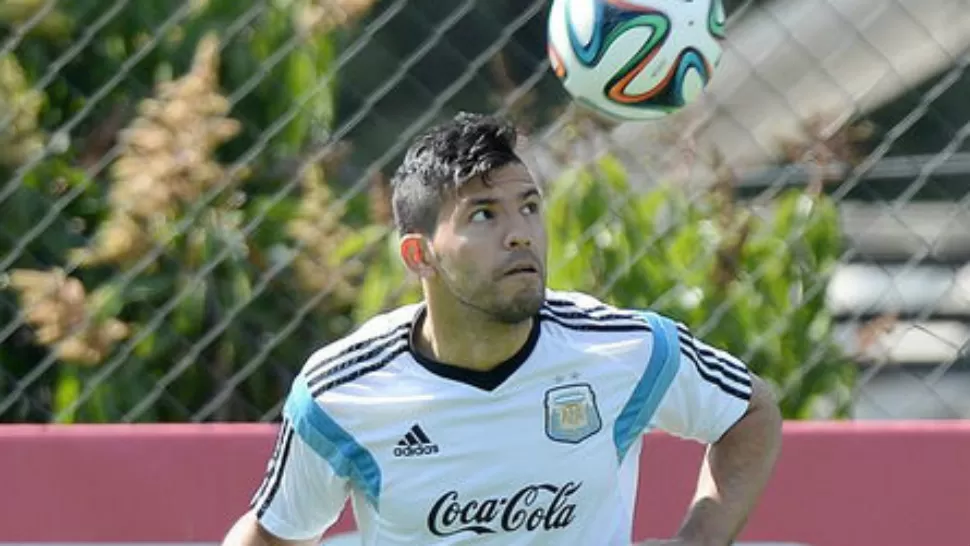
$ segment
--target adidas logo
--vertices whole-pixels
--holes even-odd
[[[411,428],[397,444],[393,451],[394,457],[412,457],[430,455],[438,453],[438,446],[432,442],[418,424],[414,424]]]

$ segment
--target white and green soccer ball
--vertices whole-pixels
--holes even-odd
[[[547,49],[552,68],[570,95],[578,102],[595,111],[621,121],[636,121],[662,118],[685,107],[702,95],[717,69],[723,50],[725,15],[722,0],[553,0],[547,23]]]

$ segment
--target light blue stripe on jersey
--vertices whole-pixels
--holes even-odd
[[[337,475],[349,479],[363,492],[370,503],[377,508],[381,486],[381,471],[373,455],[338,424],[317,404],[309,390],[304,378],[300,377],[294,382],[283,411],[291,419],[293,427],[303,441],[330,464]]]
[[[674,379],[679,365],[680,351],[676,323],[653,312],[645,312],[642,314],[652,328],[653,344],[649,361],[641,378],[635,387],[631,397],[621,411],[615,423],[613,435],[619,461],[624,459],[630,447],[639,436],[644,433],[659,405]]]

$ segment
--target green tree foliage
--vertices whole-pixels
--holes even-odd
[[[18,421],[164,421],[194,419],[255,419],[272,409],[314,344],[348,330],[354,295],[366,269],[367,251],[386,231],[329,192],[328,184],[333,104],[333,22],[312,0],[252,4],[225,0],[186,2],[179,10],[158,2],[118,3],[109,8],[94,0],[64,3],[45,13],[41,1],[21,0],[0,10],[1,39],[10,39],[31,20],[36,23],[12,53],[0,59],[0,117],[6,119],[0,141],[18,144],[4,147],[0,255],[9,290],[2,291],[0,419]]]
[[[572,171],[553,184],[548,215],[550,235],[551,285],[585,291],[625,308],[651,308],[683,322],[707,341],[739,356],[777,388],[786,418],[809,418],[822,398],[832,394],[842,401],[853,384],[855,368],[834,339],[833,321],[825,306],[827,281],[843,249],[835,202],[815,188],[785,191],[771,202],[771,218],[762,218],[734,202],[728,181],[701,195],[690,195],[679,187],[662,186],[646,191],[634,191],[621,164],[607,156],[590,166]],[[847,407],[838,407],[835,416],[846,416]]]

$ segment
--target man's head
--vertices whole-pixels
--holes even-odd
[[[401,235],[401,255],[407,267],[422,278],[426,296],[439,304],[474,309],[497,321],[512,324],[532,318],[543,301],[545,288],[546,234],[543,220],[539,188],[515,152],[516,132],[512,125],[500,119],[463,112],[450,121],[432,128],[412,144],[393,180],[393,208],[396,225]]]

